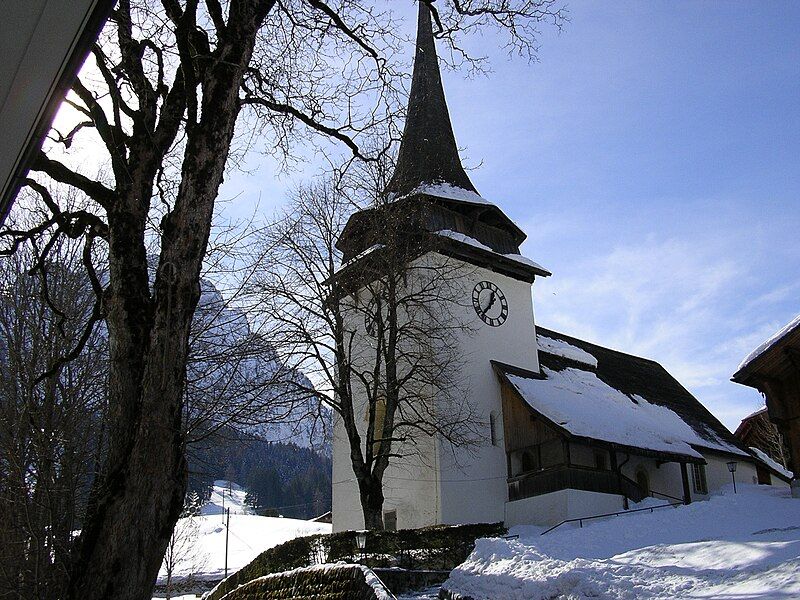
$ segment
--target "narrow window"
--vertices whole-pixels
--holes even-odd
[[[397,531],[397,510],[389,510],[384,512],[384,529],[387,531]]]
[[[692,467],[694,491],[699,494],[707,494],[708,492],[707,488],[706,471],[705,465],[699,464],[693,464]]]
[[[373,456],[378,454],[380,447],[380,441],[383,437],[383,428],[385,419],[386,407],[386,399],[383,397],[379,397],[375,403],[374,407],[373,452]],[[365,422],[369,423],[370,411],[370,405],[368,401],[364,417]]]
[[[498,446],[498,440],[496,428],[496,416],[494,412],[490,412],[490,434],[491,444],[494,446]]]

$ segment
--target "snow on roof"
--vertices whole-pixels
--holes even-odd
[[[758,410],[754,412],[753,412],[742,419],[742,421],[745,421],[751,418],[766,412],[767,410],[766,405]]]
[[[678,415],[666,408],[649,403],[641,397],[634,399],[608,385],[591,372],[573,368],[569,368],[559,371],[542,368],[545,379],[535,379],[509,374],[508,379],[530,406],[551,421],[561,426],[574,435],[655,451],[702,458],[700,454],[690,446],[688,440],[696,441],[696,434]]]
[[[750,449],[759,459],[770,467],[789,479],[793,479],[793,473],[787,469],[782,465],[770,457],[760,449],[755,447],[750,447]]]
[[[586,351],[561,340],[547,337],[537,333],[537,342],[539,350],[592,366],[596,368],[598,364],[596,357]]]
[[[737,373],[742,370],[776,344],[791,332],[800,326],[800,313],[795,318],[752,351],[740,364],[737,369]]]
[[[598,377],[595,372],[571,367],[559,370],[542,367],[543,380],[507,373],[508,380],[517,389],[524,400],[536,411],[574,435],[647,450],[701,458],[702,456],[693,446],[719,450],[747,456],[745,452],[721,439],[709,429],[705,431],[707,438],[700,435],[676,413],[665,406],[652,403],[639,395],[628,395],[612,387]]]
[[[493,249],[477,240],[460,232],[449,230],[441,230],[434,233],[440,236],[449,238],[459,242],[467,244],[474,247],[491,253],[495,255],[544,272],[549,274],[549,271],[537,263],[530,259],[519,254],[510,253],[506,254],[494,251]]]
[[[495,204],[485,199],[476,192],[455,186],[449,183],[441,182],[428,182],[420,185],[409,193],[396,198],[398,200],[412,195],[423,194],[471,204],[479,204],[491,206],[496,206]]]
[[[357,255],[348,260],[341,265],[337,270],[337,272],[349,267],[365,257],[376,251],[385,247],[385,244],[374,244],[361,252]]]

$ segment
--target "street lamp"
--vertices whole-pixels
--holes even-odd
[[[731,473],[734,491],[734,493],[737,493],[736,490],[735,472],[737,467],[737,462],[735,461],[729,461],[731,462],[727,462],[727,467],[730,473]]]
[[[367,535],[366,531],[363,530],[356,532],[356,545],[360,552],[361,556],[361,563],[365,562],[365,551]]]

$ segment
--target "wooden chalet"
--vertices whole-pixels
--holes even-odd
[[[800,483],[797,478],[800,468],[800,314],[795,319],[762,344],[744,360],[732,378],[733,381],[756,389],[765,396],[767,412],[770,420],[777,426],[786,441],[790,454],[790,470],[796,475],[792,481],[793,495],[800,497]]]

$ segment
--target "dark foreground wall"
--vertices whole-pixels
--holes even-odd
[[[311,567],[269,575],[251,581],[222,596],[224,600],[389,600],[394,598],[375,575],[368,568],[355,565],[342,564]]]

